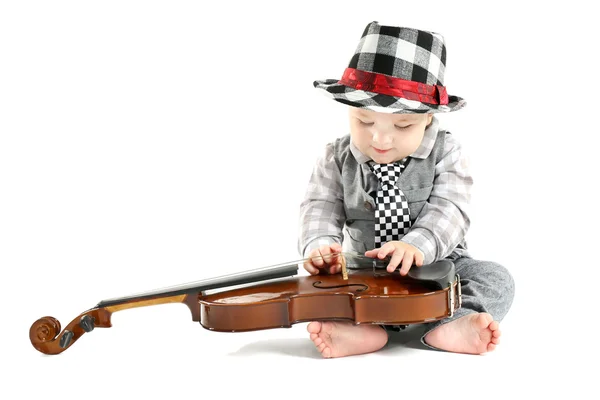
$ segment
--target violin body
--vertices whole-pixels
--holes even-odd
[[[40,318],[31,325],[29,335],[32,346],[44,354],[59,354],[72,346],[79,338],[97,328],[107,328],[112,326],[111,319],[112,313],[125,309],[170,303],[183,303],[190,309],[193,322],[198,322],[206,329],[218,332],[238,332],[279,328],[288,328],[297,323],[330,320],[345,321],[357,324],[404,325],[423,323],[450,317],[461,305],[461,290],[460,277],[455,273],[453,263],[446,259],[426,266],[411,268],[406,276],[401,276],[398,272],[388,273],[385,268],[388,263],[384,260],[375,260],[356,254],[338,253],[343,273],[306,276],[296,276],[299,264],[305,260],[205,280],[124,297],[105,300],[76,317],[61,331],[61,325],[56,318],[48,316]]]
[[[369,270],[349,271],[348,280],[342,281],[339,275],[320,275],[292,278],[273,283],[266,283],[200,297],[200,324],[206,329],[223,332],[235,332],[290,327],[294,324],[318,320],[335,320],[351,322],[355,324],[377,324],[400,325],[427,322],[449,317],[458,306],[458,301],[449,301],[451,291],[455,291],[458,300],[458,281],[446,288],[438,289],[413,279],[402,277],[398,274],[374,274]]]

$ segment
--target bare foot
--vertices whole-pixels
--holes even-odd
[[[446,324],[442,325],[430,332],[425,337],[425,342],[434,347],[451,352],[473,354],[482,354],[494,350],[499,341],[501,333],[498,322],[493,320],[492,316],[487,313],[477,313],[464,316]]]
[[[367,353],[376,351],[382,348],[387,342],[388,336],[384,329],[377,325],[355,325],[351,323],[329,322],[311,322],[307,327],[311,339],[324,358],[334,358]]]

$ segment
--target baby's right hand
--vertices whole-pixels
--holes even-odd
[[[318,275],[322,269],[331,274],[338,273],[341,271],[341,267],[340,260],[338,255],[332,255],[332,253],[337,253],[342,252],[342,245],[335,243],[328,246],[322,246],[310,252],[307,259],[302,266],[312,275]]]

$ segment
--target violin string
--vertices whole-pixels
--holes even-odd
[[[284,263],[237,272],[231,274],[208,278],[203,280],[198,280],[190,282],[168,286],[152,290],[144,291],[128,295],[129,296],[111,298],[103,300],[105,302],[121,300],[133,297],[152,295],[153,294],[166,293],[178,290],[193,289],[200,285],[208,285],[212,283],[230,279],[235,279],[244,276],[255,274],[263,274],[271,271],[275,272],[277,271],[290,270],[296,267],[296,274],[298,265],[312,259],[323,259],[340,255],[346,257],[362,259],[367,257],[349,252],[335,252],[328,254],[315,256]]]

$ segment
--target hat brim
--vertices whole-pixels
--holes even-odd
[[[462,97],[448,95],[449,103],[445,105],[427,104],[412,100],[355,89],[339,83],[339,80],[333,79],[328,79],[314,82],[314,87],[318,89],[328,97],[343,104],[355,107],[363,108],[378,112],[389,113],[444,113],[456,111],[466,106],[466,102]]]

